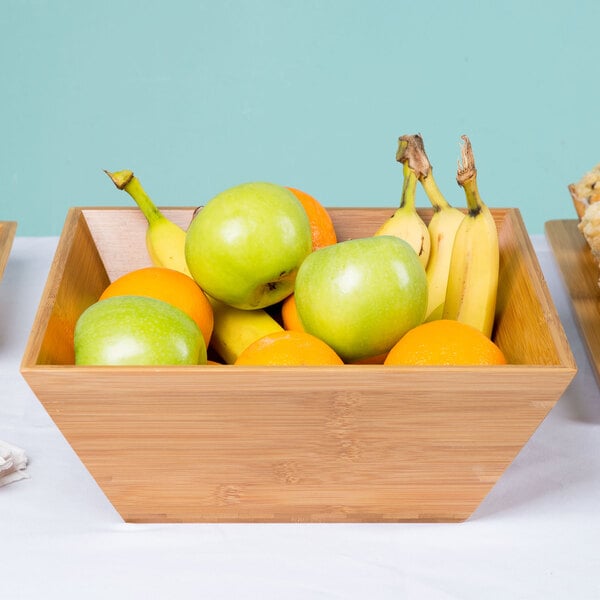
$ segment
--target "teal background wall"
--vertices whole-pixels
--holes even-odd
[[[481,195],[491,207],[520,207],[530,234],[542,233],[545,220],[575,216],[566,186],[600,161],[600,43],[598,35],[599,1],[509,0],[502,2],[450,2],[270,0],[170,0],[102,0],[3,0],[0,7],[0,72],[3,84],[0,99],[0,220],[18,220],[18,235],[58,235],[69,206],[130,205],[129,197],[115,189],[102,170],[133,169],[158,205],[199,205],[223,189],[244,181],[265,180],[300,187],[330,206],[396,206],[401,192],[401,167],[394,161],[398,135],[421,132],[438,182],[450,202],[462,206],[464,196],[454,180],[462,133],[470,136],[475,151]],[[421,190],[417,204],[428,205]]]

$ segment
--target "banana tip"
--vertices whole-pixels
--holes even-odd
[[[123,190],[131,180],[133,177],[133,172],[129,170],[124,170],[116,172],[111,172],[105,169],[103,170],[112,181],[118,189]]]

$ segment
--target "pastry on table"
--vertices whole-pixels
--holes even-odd
[[[579,222],[578,226],[585,238],[596,260],[600,263],[600,163],[587,173],[577,182],[568,186],[576,212],[579,218]]]

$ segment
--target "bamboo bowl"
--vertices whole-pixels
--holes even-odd
[[[380,365],[351,365],[331,367],[246,367],[224,366],[147,367],[74,367],[72,336],[76,319],[110,281],[129,270],[149,265],[144,241],[146,222],[137,208],[70,208],[21,364],[21,374],[123,519],[129,522],[353,522],[462,521],[470,516],[549,412],[576,373],[576,365],[518,209],[494,209],[501,247],[500,282],[494,338],[512,364],[492,367],[387,367]],[[389,208],[330,208],[339,239],[371,235],[391,212]],[[194,210],[189,208],[164,209],[165,215],[187,228]],[[431,216],[430,209],[420,211],[426,222]]]

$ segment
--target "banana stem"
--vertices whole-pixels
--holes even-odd
[[[112,173],[106,170],[104,171],[110,178],[118,189],[126,191],[133,199],[141,210],[148,222],[150,224],[162,218],[162,215],[145,191],[138,179],[134,175],[132,171],[126,170]]]
[[[396,155],[397,161],[409,166],[415,173],[418,178],[428,173],[431,167],[428,159],[425,153],[422,137],[418,135],[404,135],[399,138],[398,149]]]
[[[446,200],[433,177],[432,168],[424,147],[422,136],[417,135],[404,135],[399,138],[399,146],[396,159],[409,167],[415,173],[435,211],[439,211],[443,208],[449,208],[450,204]]]
[[[469,138],[465,135],[461,136],[464,143],[461,149],[461,160],[457,172],[457,183],[463,188],[465,192],[469,216],[476,216],[482,210],[484,203],[479,194],[477,183],[477,170],[475,164],[474,156]]]
[[[400,207],[402,209],[411,210],[415,209],[416,199],[416,193],[417,177],[415,173],[410,169],[406,163],[403,164],[403,186]]]
[[[427,196],[434,209],[436,212],[451,206],[442,193],[434,179],[431,172],[420,179],[420,181]]]

